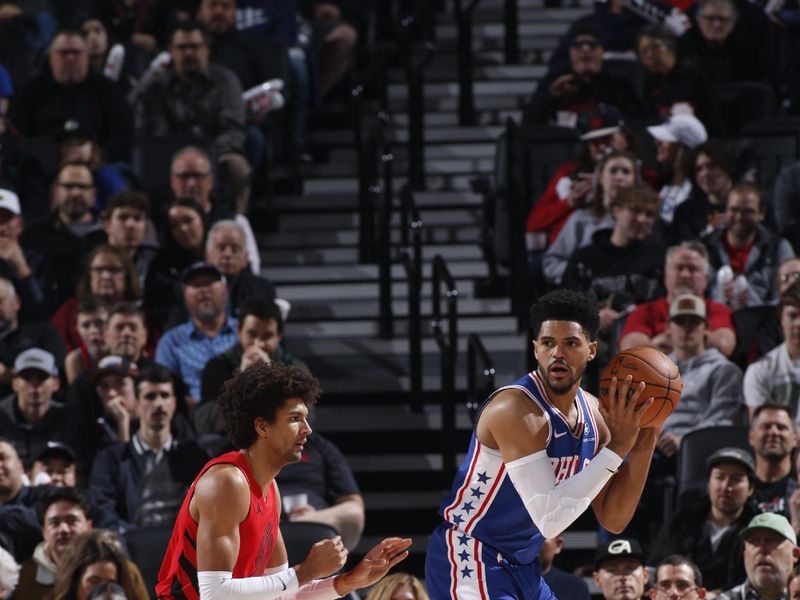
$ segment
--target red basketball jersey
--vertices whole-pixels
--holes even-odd
[[[239,526],[240,548],[233,572],[234,579],[263,575],[276,544],[279,528],[279,511],[276,503],[275,486],[271,484],[266,498],[262,498],[262,491],[255,479],[248,460],[244,454],[234,451],[220,456],[207,463],[190,487],[178,514],[170,542],[159,572],[156,592],[159,600],[199,600],[196,547],[198,525],[190,515],[189,506],[198,480],[211,467],[218,464],[235,464],[247,478],[250,489],[250,509],[246,518]]]

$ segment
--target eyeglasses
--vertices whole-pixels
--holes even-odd
[[[97,266],[90,268],[91,273],[97,275],[107,274],[110,275],[117,275],[123,272],[123,268],[114,266]]]
[[[790,272],[792,273],[782,274],[779,277],[779,282],[785,284],[787,283],[791,283],[800,279],[800,272]]]
[[[732,21],[732,17],[723,15],[701,15],[700,18],[702,20],[709,23],[713,23],[726,24]]]
[[[177,173],[173,172],[172,176],[182,181],[187,181],[191,179],[196,179],[201,180],[210,176],[210,172],[189,172]]]
[[[197,51],[206,45],[205,43],[183,43],[179,44],[173,44],[172,47],[181,52],[193,51]]]
[[[70,56],[78,56],[82,55],[86,53],[86,49],[75,49],[65,48],[63,49],[53,50],[54,53],[58,55],[63,57]]]
[[[688,581],[682,580],[673,581],[669,580],[658,581],[655,587],[657,593],[665,595],[669,594],[674,589],[681,599],[698,588]]]
[[[89,184],[70,182],[58,182],[59,186],[67,190],[76,190],[85,191],[93,189],[94,185],[93,184]]]
[[[575,49],[594,49],[599,48],[601,44],[596,40],[575,40],[571,43],[571,47]]]

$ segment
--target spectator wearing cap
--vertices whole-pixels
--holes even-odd
[[[75,487],[77,482],[76,473],[76,456],[71,447],[66,444],[55,441],[49,441],[44,449],[35,458],[27,473],[31,485],[51,485],[57,487]]]
[[[698,600],[706,597],[706,590],[703,586],[703,576],[698,566],[690,558],[680,555],[670,555],[659,562],[655,569],[655,580],[648,597],[652,600]]]
[[[97,515],[96,524],[122,533],[135,528],[172,523],[183,500],[186,490],[210,457],[193,440],[179,441],[172,436],[172,423],[177,404],[172,375],[165,367],[155,365],[140,372],[137,378],[134,405],[139,427],[128,442],[115,444],[100,452],[94,462],[89,480],[89,490]]]
[[[4,277],[12,282],[20,299],[22,317],[23,321],[36,321],[45,320],[49,315],[49,307],[45,296],[49,292],[48,285],[52,278],[43,256],[34,250],[22,247],[19,242],[20,235],[23,229],[23,222],[20,203],[18,195],[11,189],[0,187],[0,277]]]
[[[49,323],[45,321],[29,322],[24,319],[20,298],[10,280],[0,277],[0,397],[11,393],[12,367],[17,356],[25,350],[33,347],[42,348],[54,356],[57,366],[61,371],[66,355],[66,348],[57,330]]]
[[[661,454],[668,458],[674,457],[680,447],[683,436],[690,432],[712,426],[729,425],[738,422],[742,406],[742,371],[715,348],[707,347],[706,342],[708,324],[706,304],[701,297],[691,294],[682,294],[675,298],[670,307],[668,330],[673,347],[670,356],[678,366],[683,384],[680,403],[665,421],[656,447]]]
[[[661,171],[664,183],[659,192],[661,204],[660,217],[668,224],[672,222],[676,208],[690,197],[693,190],[691,175],[692,150],[707,140],[707,134],[704,125],[693,114],[676,114],[660,125],[646,128],[654,139],[656,147],[656,160]]]
[[[545,278],[551,285],[559,286],[569,259],[576,250],[590,244],[595,231],[613,228],[613,219],[609,211],[612,199],[616,197],[622,189],[641,182],[637,158],[631,152],[614,150],[606,154],[599,160],[595,170],[594,183],[591,195],[591,200],[586,207],[575,210],[569,217],[553,244],[549,246],[542,258],[542,267]]]
[[[717,103],[707,76],[689,61],[682,60],[677,53],[675,36],[661,25],[651,24],[639,30],[636,48],[639,64],[642,68],[644,113],[647,118],[665,121],[678,112],[688,110],[692,111],[696,117],[706,125],[711,133],[717,135],[724,133]]]
[[[627,318],[620,339],[620,349],[626,349],[639,346],[652,346],[666,353],[672,352],[673,344],[668,330],[669,308],[677,296],[687,293],[702,297],[706,305],[707,321],[707,346],[718,349],[724,356],[730,356],[735,349],[736,339],[730,310],[727,306],[704,297],[704,293],[708,285],[708,254],[704,245],[698,241],[688,241],[671,247],[667,250],[664,268],[664,286],[666,295],[638,306]]]
[[[247,240],[246,244],[249,263],[254,274],[260,273],[260,253],[249,221],[245,214],[237,214],[226,204],[214,195],[215,178],[210,157],[206,151],[196,146],[187,146],[177,151],[172,158],[170,177],[170,187],[175,199],[190,199],[195,201],[203,211],[204,219],[207,226],[224,219],[234,219],[244,228]]]
[[[603,46],[598,28],[591,23],[577,22],[568,33],[569,43],[569,68],[550,73],[540,81],[534,94],[524,110],[523,125],[553,123],[574,128],[579,114],[593,109],[600,103],[617,107],[627,119],[638,116],[642,113],[641,103],[637,93],[628,80],[603,74]]]
[[[547,538],[543,541],[539,556],[543,578],[556,598],[569,598],[573,600],[590,600],[590,595],[587,583],[582,578],[558,568],[553,563],[556,556],[564,549],[564,534],[559,534],[553,538]]]
[[[756,408],[765,404],[781,404],[787,406],[793,421],[797,423],[798,413],[798,402],[800,398],[800,368],[797,363],[800,358],[800,281],[794,281],[780,296],[778,311],[785,341],[748,366],[745,372],[743,385],[744,399],[751,420]]]
[[[184,21],[177,25],[170,37],[169,48],[171,62],[163,71],[151,78],[144,77],[135,91],[134,109],[136,133],[142,138],[149,138],[180,134],[205,137],[211,139],[222,177],[231,189],[231,204],[239,214],[246,214],[249,201],[251,166],[245,156],[245,114],[241,86],[235,74],[223,66],[209,63],[208,38],[202,27],[193,21]]]
[[[123,250],[131,260],[135,267],[139,278],[140,287],[143,288],[151,263],[157,252],[157,240],[155,245],[146,239],[148,224],[149,199],[145,193],[132,191],[120,193],[112,197],[100,215],[101,223],[106,235],[108,245]]]
[[[748,440],[755,453],[756,473],[756,483],[753,498],[762,512],[774,512],[790,517],[790,507],[792,496],[796,503],[800,498],[795,492],[798,488],[798,483],[793,473],[793,456],[797,443],[794,422],[788,406],[780,404],[771,404],[767,403],[755,408],[749,425]]]
[[[795,255],[789,242],[774,234],[762,224],[766,213],[766,201],[760,188],[752,183],[737,183],[728,193],[725,206],[724,223],[703,239],[708,249],[711,267],[715,271],[728,266],[734,277],[724,280],[718,275],[711,283],[711,295],[715,300],[728,304],[732,309],[776,305],[778,300],[775,284],[779,265]]]
[[[746,581],[718,595],[716,600],[735,600],[741,598],[757,600],[769,600],[785,598],[788,584],[795,563],[800,557],[800,550],[797,546],[797,537],[789,522],[784,516],[773,513],[763,513],[753,517],[745,528],[739,533],[744,543],[743,555],[746,572]]]
[[[578,122],[581,144],[577,158],[560,165],[541,197],[536,200],[528,215],[526,229],[527,247],[529,251],[541,251],[553,243],[570,215],[576,209],[585,206],[590,198],[593,173],[598,161],[610,150],[628,150],[632,144],[622,128],[622,116],[617,109],[601,105],[592,111],[582,114]]]
[[[600,590],[604,600],[638,600],[643,596],[648,577],[648,569],[645,565],[645,556],[638,541],[630,538],[620,538],[613,540],[599,548],[596,554],[594,565],[593,578]]]
[[[156,362],[165,366],[180,377],[188,389],[187,403],[191,409],[201,400],[201,375],[207,361],[236,343],[237,321],[227,313],[228,288],[224,275],[217,267],[208,263],[196,263],[185,270],[182,276],[184,303],[190,316],[188,321],[169,330],[161,338],[156,349]]]
[[[92,171],[96,194],[96,207],[100,210],[104,208],[109,198],[127,189],[127,184],[117,170],[104,162],[102,151],[98,143],[96,133],[84,124],[74,119],[68,119],[55,137],[59,144],[58,151],[60,162],[77,162],[87,164]]]
[[[665,247],[654,230],[658,220],[659,200],[657,194],[646,184],[637,184],[622,189],[609,200],[609,209],[613,222],[612,229],[598,229],[592,236],[591,243],[577,250],[571,255],[561,282],[562,287],[590,293],[601,308],[600,332],[608,339],[619,316],[632,309],[638,303],[649,301],[655,298],[660,284]]]
[[[91,378],[103,407],[103,416],[97,419],[98,424],[102,428],[103,446],[130,440],[134,422],[136,418],[134,380],[138,373],[138,366],[128,358],[116,355],[109,355],[100,360],[96,369],[92,371]]]
[[[12,378],[11,382],[14,393],[0,402],[0,430],[14,445],[23,461],[29,464],[45,449],[49,440],[70,441],[73,434],[72,418],[64,405],[53,398],[60,385],[56,363],[52,354],[39,348],[31,348],[18,355],[14,362]]]
[[[80,270],[75,268],[92,248],[103,240],[99,221],[93,211],[95,204],[95,190],[92,172],[87,165],[80,163],[63,163],[59,168],[51,188],[51,212],[27,223],[19,239],[22,246],[40,253],[52,270],[53,280],[47,287],[47,295],[52,311],[74,294]]]
[[[650,550],[646,564],[657,565],[664,557],[674,554],[680,554],[692,558],[703,574],[705,587],[711,590],[726,589],[745,579],[745,571],[742,555],[742,541],[738,534],[759,511],[751,499],[755,477],[755,466],[752,456],[741,448],[727,447],[718,450],[708,457],[706,464],[709,470],[707,493],[689,505],[681,508],[664,524]]]
[[[250,298],[256,298],[268,301],[274,300],[276,296],[275,290],[271,283],[265,278],[252,272],[249,268],[246,247],[246,232],[236,220],[223,220],[215,223],[208,232],[206,244],[206,261],[219,269],[225,277],[228,287],[228,308],[231,313],[236,314],[243,303]]]
[[[132,134],[132,120],[131,111],[117,85],[109,79],[90,71],[88,53],[85,39],[80,31],[63,29],[54,35],[47,54],[50,69],[45,69],[20,90],[11,103],[9,114],[12,121],[26,137],[55,136],[67,120],[75,119],[95,131],[101,146],[111,161],[124,160],[128,155]]]
[[[14,600],[42,600],[52,589],[59,563],[68,549],[71,541],[77,535],[92,529],[91,505],[85,494],[74,488],[59,488],[51,491],[42,497],[36,506],[37,515],[41,528],[43,540],[34,549],[32,557],[22,563],[19,585]]]

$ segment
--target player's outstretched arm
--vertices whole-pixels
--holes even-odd
[[[359,563],[350,571],[334,578],[334,588],[339,595],[344,596],[351,592],[374,584],[384,577],[390,569],[407,557],[412,540],[407,538],[386,538],[371,549]]]
[[[630,375],[627,381],[618,383],[612,379],[606,406],[599,406],[600,417],[598,421],[602,437],[609,441],[605,448],[610,449],[622,457],[628,456],[626,462],[595,497],[592,506],[598,520],[603,527],[614,533],[620,533],[631,520],[638,504],[646,479],[660,429],[639,427],[639,420],[652,403],[652,398],[645,401],[637,410],[636,406],[645,387],[643,383],[631,388]]]

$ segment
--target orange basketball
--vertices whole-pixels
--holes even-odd
[[[641,427],[657,427],[669,416],[678,404],[683,387],[678,368],[671,359],[657,349],[646,347],[636,347],[621,352],[612,358],[603,371],[600,383],[600,401],[605,404],[612,378],[616,376],[618,382],[623,382],[628,375],[632,375],[634,386],[642,381],[647,384],[639,400],[643,402],[653,396],[654,402],[641,418]]]

